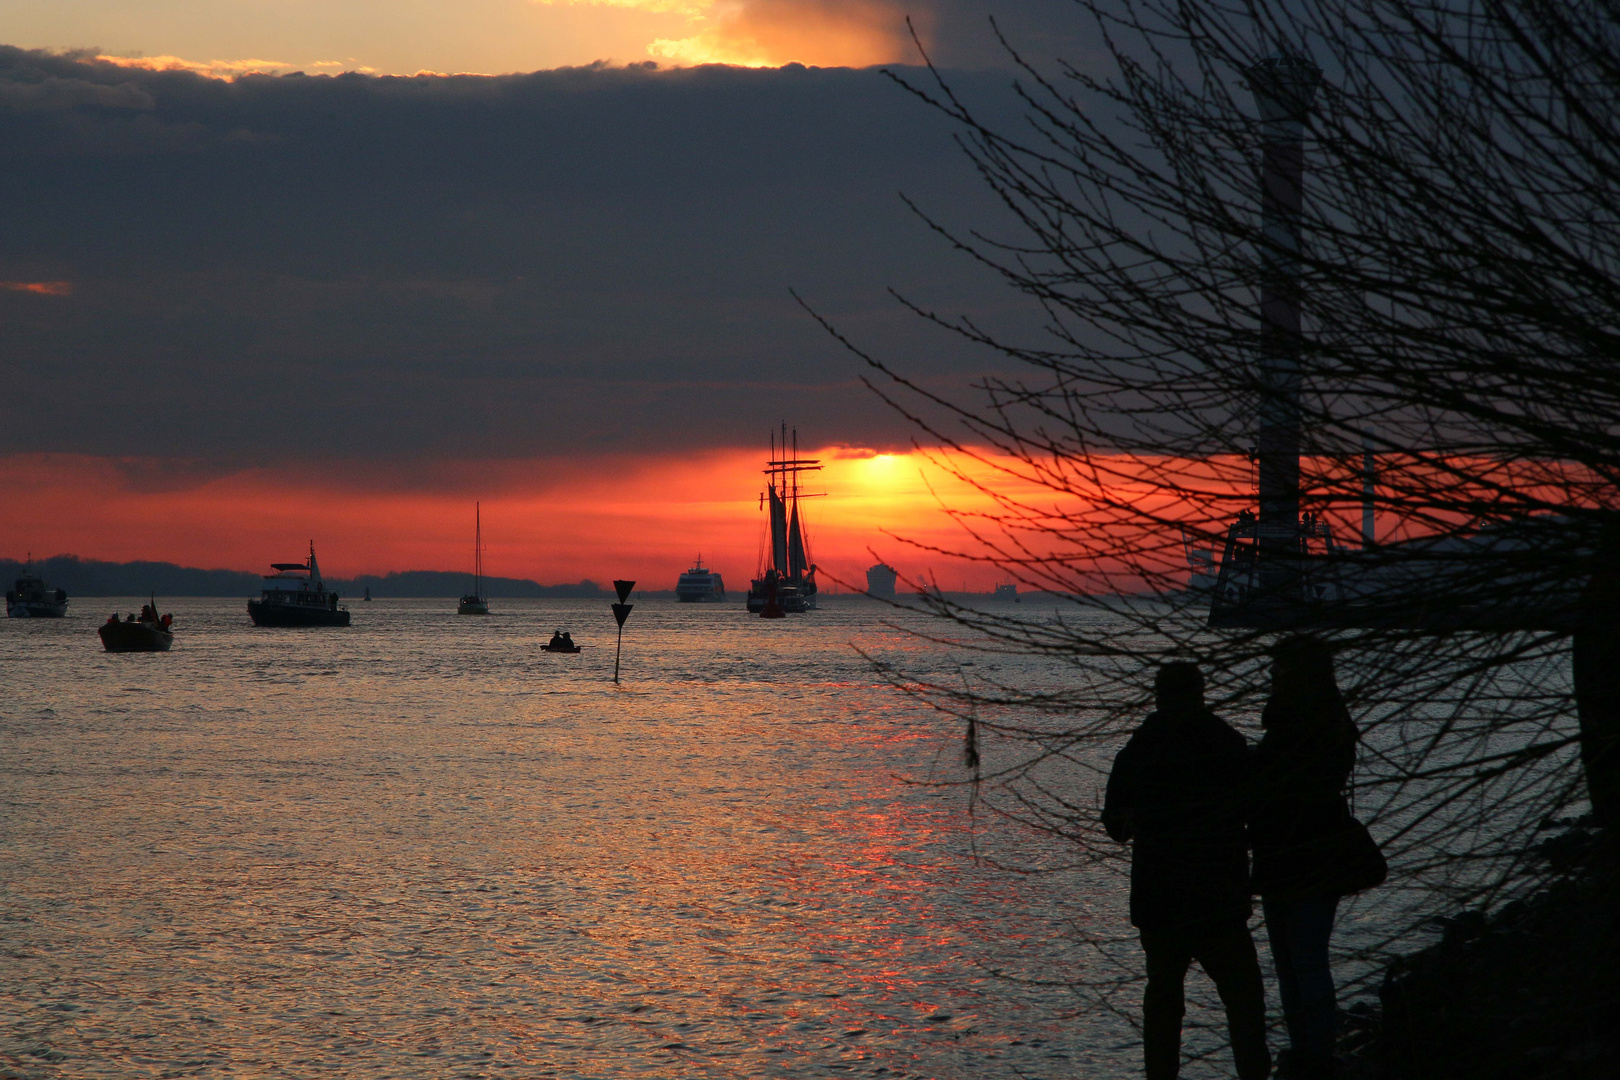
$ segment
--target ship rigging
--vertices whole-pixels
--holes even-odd
[[[761,510],[768,508],[769,562],[765,561],[763,544],[759,574],[751,583],[747,598],[747,611],[761,613],[777,609],[791,614],[816,609],[817,587],[815,578],[817,567],[810,561],[800,501],[825,494],[802,491],[800,474],[822,470],[819,459],[799,458],[796,428],[790,433],[784,421],[779,444],[776,433],[772,433],[769,459],[764,470],[766,485],[760,496]]]
[[[482,570],[481,503],[475,503],[474,587],[473,591],[458,600],[458,614],[489,614],[489,604],[484,590]]]

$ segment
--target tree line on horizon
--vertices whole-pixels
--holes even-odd
[[[262,590],[263,575],[255,572],[184,567],[170,562],[145,561],[113,562],[85,559],[72,555],[60,555],[32,561],[32,569],[52,586],[66,590],[70,597],[147,595],[212,597],[253,596]],[[348,597],[360,597],[368,587],[375,598],[447,598],[464,594],[471,576],[462,572],[430,571],[402,571],[387,574],[325,579],[327,586]],[[612,593],[589,579],[573,584],[544,585],[529,579],[484,577],[485,593],[496,598],[601,598]],[[12,559],[0,559],[0,575],[8,584],[24,571],[25,563]]]

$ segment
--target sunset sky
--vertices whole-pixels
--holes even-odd
[[[249,569],[296,554],[311,536],[333,574],[463,568],[475,499],[484,502],[490,572],[551,582],[625,575],[668,582],[698,551],[739,586],[756,567],[760,473],[769,432],[785,419],[829,465],[809,514],[817,562],[850,578],[879,555],[909,572],[985,589],[1000,575],[908,550],[884,531],[938,545],[955,533],[938,504],[973,499],[907,452],[918,433],[859,383],[866,370],[797,304],[790,289],[860,344],[931,388],[958,393],[999,361],[921,323],[888,292],[1016,334],[1038,334],[1041,315],[948,245],[902,204],[901,192],[944,223],[994,232],[1009,226],[952,141],[952,127],[870,65],[914,62],[907,14],[963,96],[997,123],[1017,122],[1009,75],[983,21],[989,6],[960,0],[903,7],[880,0],[579,0],[324,0],[0,0],[0,277],[5,395],[0,407],[0,556],[63,554]],[[997,17],[1045,55],[1083,55],[1056,3],[996,4]]]
[[[323,569],[336,576],[404,568],[471,569],[473,508],[467,493],[475,490],[481,505],[486,569],[491,575],[535,578],[551,583],[630,576],[650,588],[673,588],[672,576],[699,555],[732,586],[746,587],[765,539],[758,498],[760,454],[746,450],[717,449],[686,454],[438,463],[427,471],[368,463],[331,477],[311,477],[298,467],[256,468],[174,484],[156,483],[122,460],[70,455],[16,455],[3,463],[9,505],[49,504],[54,512],[28,525],[34,553],[72,551],[90,559],[163,559],[185,564],[259,569],[273,559],[301,558],[313,522]],[[908,542],[959,548],[964,536],[941,506],[970,511],[988,508],[985,498],[945,469],[916,453],[877,453],[834,448],[808,490],[828,494],[805,502],[813,558],[831,582],[860,583],[875,557],[889,561],[914,582],[933,582],[952,590],[997,577],[919,549]],[[980,466],[974,473],[1027,495],[1036,491]]]
[[[0,0],[0,40],[22,47],[91,49],[107,55],[228,74],[249,70],[325,72],[352,70],[404,75],[423,72],[500,74],[586,64],[596,61],[699,64],[863,66],[917,61],[907,18],[938,61],[953,68],[1006,64],[986,24],[991,13],[1008,33],[1033,53],[1075,56],[1083,49],[1073,14],[1062,0]]]

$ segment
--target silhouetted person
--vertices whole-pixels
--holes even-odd
[[[1290,1043],[1283,1063],[1286,1077],[1302,1080],[1331,1077],[1337,1024],[1336,993],[1327,952],[1344,878],[1343,847],[1334,843],[1351,815],[1343,793],[1353,768],[1359,732],[1350,717],[1336,683],[1330,651],[1322,641],[1303,635],[1280,641],[1273,654],[1272,693],[1262,715],[1264,735],[1255,754],[1255,801],[1250,834],[1254,852],[1253,888],[1260,895]]]
[[[1580,734],[1581,755],[1593,814],[1599,824],[1611,829],[1620,828],[1620,605],[1620,524],[1605,527],[1597,553],[1597,568],[1581,594],[1572,644],[1573,677]]]
[[[571,637],[571,632],[563,632],[561,639],[561,645],[565,648],[570,650],[576,647]]]
[[[1172,1080],[1179,1075],[1181,1023],[1185,1012],[1183,982],[1191,961],[1196,960],[1214,982],[1225,1007],[1237,1072],[1241,1080],[1265,1080],[1272,1065],[1266,1042],[1263,985],[1255,948],[1247,923],[1252,912],[1245,824],[1251,768],[1250,750],[1244,738],[1203,705],[1203,678],[1195,664],[1177,662],[1162,665],[1155,680],[1156,707],[1116,757],[1107,786],[1102,822],[1113,840],[1132,843],[1130,919],[1139,930],[1147,968],[1143,1035],[1147,1080]]]
[[[562,632],[557,629],[548,643],[548,648],[560,648],[564,647],[564,642]]]

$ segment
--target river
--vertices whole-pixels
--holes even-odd
[[[858,597],[827,597],[821,611],[774,622],[745,616],[740,606],[638,602],[625,631],[622,684],[613,685],[613,622],[605,601],[495,601],[490,617],[457,617],[452,600],[356,601],[351,629],[256,630],[241,600],[175,599],[177,645],[169,655],[105,655],[93,631],[108,613],[140,602],[74,598],[71,617],[0,625],[5,691],[0,704],[0,900],[6,975],[0,982],[0,1057],[17,1076],[653,1076],[1114,1077],[1137,1071],[1129,1028],[1115,1018],[1081,1013],[1063,982],[1090,962],[1076,926],[1124,927],[1122,882],[1068,870],[1021,874],[975,859],[975,839],[1027,867],[1061,867],[1066,854],[1053,839],[969,811],[966,788],[927,783],[961,779],[959,727],[878,681],[856,647],[938,676],[964,657],[891,627],[895,611]],[[594,648],[570,657],[536,650],[558,626]]]

